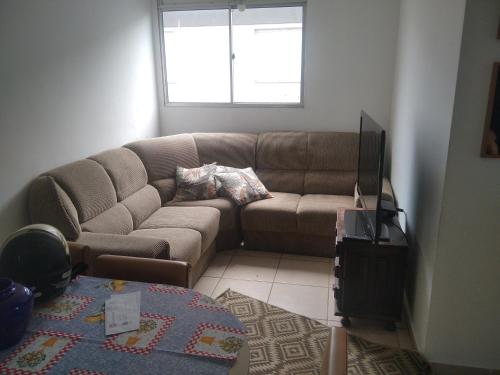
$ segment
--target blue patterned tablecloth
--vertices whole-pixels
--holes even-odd
[[[71,283],[64,295],[44,305],[36,307],[27,332],[19,344],[12,348],[0,352],[0,374],[18,375],[43,374],[98,375],[107,374],[226,374],[233,365],[245,340],[245,327],[235,316],[212,299],[193,290],[171,286],[87,277],[82,276]],[[135,292],[141,290],[141,320],[139,330],[110,336],[104,335],[104,301],[113,294]]]

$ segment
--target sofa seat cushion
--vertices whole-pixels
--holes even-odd
[[[220,214],[218,210],[212,207],[162,207],[154,213],[140,225],[139,229],[174,228],[186,228],[195,230],[200,232],[202,240],[202,252],[215,240],[219,227]]]
[[[117,234],[125,235],[130,233],[133,229],[133,222],[131,214],[123,204],[119,203],[90,220],[81,224],[82,231],[87,232]]]
[[[212,207],[218,209],[220,213],[220,221],[219,225],[220,231],[224,231],[229,230],[234,228],[238,225],[238,221],[239,209],[232,201],[226,198],[219,198],[206,200],[192,201],[180,201],[182,202],[171,201],[166,203],[165,206],[172,207],[172,206],[183,207]]]
[[[343,195],[308,194],[301,197],[298,205],[297,214],[297,228],[299,233],[328,236],[335,236],[335,231],[337,215],[337,209],[342,207],[349,208],[354,208],[354,200],[353,196]]]
[[[244,231],[264,231],[292,233],[297,231],[297,209],[301,196],[297,194],[277,192],[271,192],[274,198],[253,202],[243,207],[241,213],[242,227]]]
[[[106,254],[113,255],[127,256],[143,258],[150,258],[169,259],[170,257],[168,242],[159,238],[102,233],[82,232],[76,242],[77,244],[90,247],[88,251],[83,254],[84,262],[89,265],[89,274],[92,275],[95,259],[100,255]]]
[[[160,228],[158,229],[148,229],[136,230],[130,233],[129,236],[136,237],[144,237],[160,239],[167,241],[170,247],[170,259],[175,260],[180,260],[185,261],[191,264],[195,264],[201,256],[202,250],[202,237],[199,231],[186,228]]]

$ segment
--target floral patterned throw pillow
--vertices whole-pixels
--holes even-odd
[[[222,196],[228,197],[236,204],[240,206],[255,201],[263,199],[272,198],[272,196],[258,178],[252,169],[253,168],[240,169],[230,168],[234,171],[220,172],[215,174],[215,179],[217,186],[217,193]]]
[[[240,169],[232,167],[217,165],[216,164],[215,174],[224,173],[235,172],[239,172],[243,170],[244,169]],[[214,178],[215,183],[216,187],[216,191],[218,196],[224,196],[222,190],[221,191],[222,186],[221,182],[218,180]]]
[[[197,168],[192,168],[188,169],[178,166],[176,172],[176,179],[177,189],[176,194],[173,200],[176,201],[181,201],[202,200],[213,199],[217,197],[214,175],[216,167],[214,163]]]

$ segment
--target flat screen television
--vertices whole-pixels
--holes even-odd
[[[362,110],[360,118],[359,145],[357,180],[356,188],[363,211],[352,211],[345,218],[345,227],[346,235],[356,238],[370,240],[376,242],[389,240],[388,228],[382,221],[382,187],[384,172],[385,138],[385,130],[368,115]]]

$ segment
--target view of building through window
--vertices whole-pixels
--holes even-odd
[[[163,15],[165,60],[168,96],[169,102],[204,103],[301,103],[302,67],[302,23],[303,11],[302,7],[278,7],[276,8],[251,8],[241,11],[234,9],[195,10],[185,11],[165,11]]]

